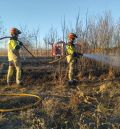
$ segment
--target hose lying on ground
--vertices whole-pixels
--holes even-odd
[[[23,94],[0,94],[0,96],[6,96],[13,97],[11,96],[22,97],[32,97],[36,99],[36,102],[25,106],[24,107],[16,108],[10,108],[6,109],[4,108],[2,109],[1,107],[0,112],[4,113],[2,112],[7,112],[18,111],[30,108],[38,104],[41,100],[41,98],[39,96],[31,94],[27,94],[21,93]]]

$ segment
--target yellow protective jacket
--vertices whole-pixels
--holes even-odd
[[[8,61],[15,61],[20,59],[19,49],[20,47],[18,41],[14,40],[15,39],[10,39],[8,43]]]
[[[73,45],[66,45],[66,51],[68,55],[72,55],[76,50],[75,51],[75,46]]]
[[[76,58],[74,56],[73,58],[73,53],[76,52],[75,45],[69,44],[67,45],[66,46],[66,51],[68,56],[67,57],[67,62],[69,63]]]

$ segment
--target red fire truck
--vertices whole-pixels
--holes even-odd
[[[65,42],[61,41],[57,42],[52,44],[52,56],[59,57],[64,55],[65,53]]]

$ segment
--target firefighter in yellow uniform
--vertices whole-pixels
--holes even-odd
[[[77,54],[76,50],[74,42],[77,37],[77,35],[73,33],[69,33],[68,36],[68,42],[66,46],[66,51],[67,55],[66,59],[67,57],[68,66],[69,70],[68,68],[68,74],[69,82],[67,83],[72,84],[73,84],[77,82],[76,78],[75,80],[74,77],[74,72],[75,62],[76,58],[78,58],[84,54],[78,53]]]
[[[7,77],[7,84],[9,85],[13,84],[10,82],[12,82],[11,80],[13,75],[14,69],[15,67],[16,71],[16,81],[17,85],[21,85],[22,84],[21,77],[21,63],[19,51],[23,44],[21,43],[23,42],[18,42],[18,37],[20,33],[21,35],[21,31],[16,28],[12,28],[10,31],[11,36],[12,36],[9,41],[8,44],[8,57],[9,65]]]

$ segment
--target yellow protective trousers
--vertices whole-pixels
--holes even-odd
[[[68,67],[68,76],[69,80],[73,80],[74,78],[74,70],[75,64],[75,60],[72,55],[68,55],[67,57]]]
[[[21,62],[17,60],[13,61],[9,61],[9,65],[7,77],[7,82],[9,85],[12,81],[11,80],[13,76],[14,70],[15,68],[16,70],[16,83],[19,84],[21,83]]]

